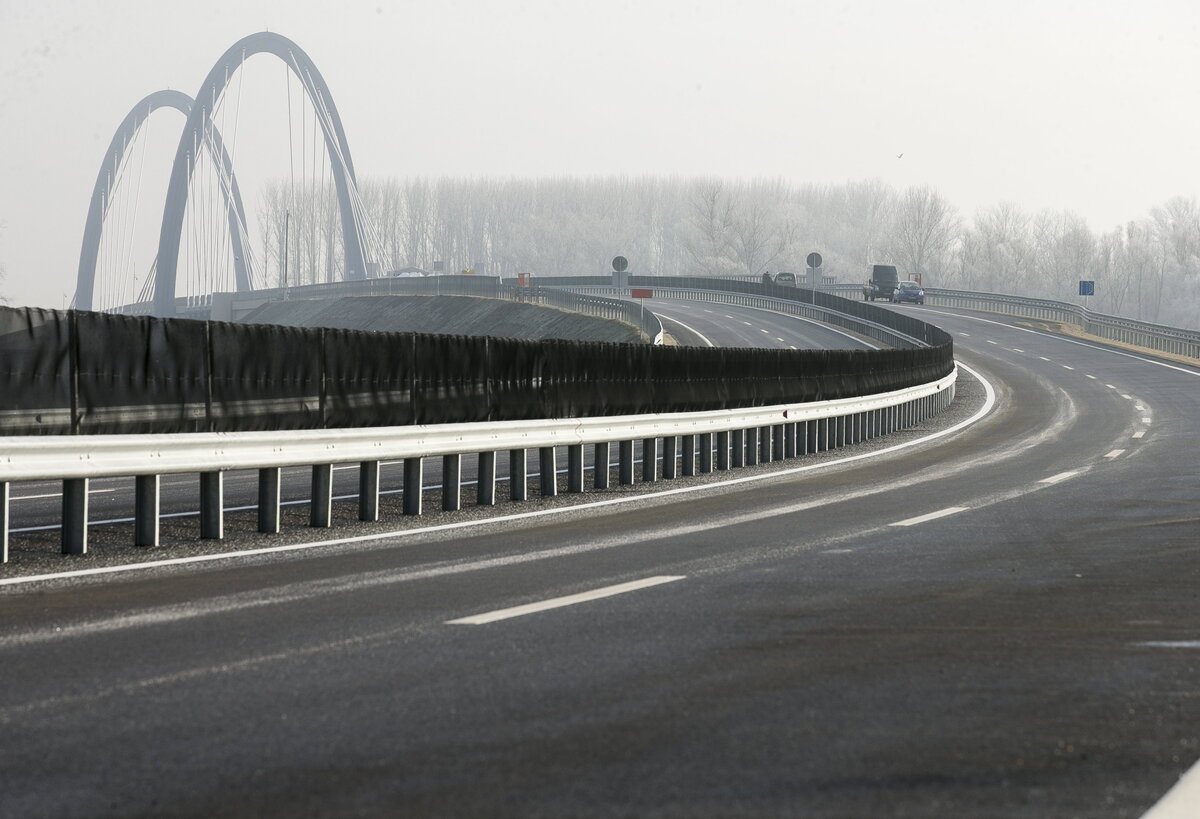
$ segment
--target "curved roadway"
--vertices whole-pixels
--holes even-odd
[[[493,523],[448,517],[377,541],[320,545],[304,552],[1,587],[4,739],[0,743],[4,813],[16,816],[188,815],[721,816],[1141,816],[1200,756],[1195,680],[1199,651],[1200,371],[1020,328],[1008,319],[927,308],[921,313],[952,333],[963,365],[960,417],[990,406],[981,421],[921,442],[938,424],[811,462],[804,459],[716,476],[704,486],[671,481],[650,492],[585,496],[573,512],[507,504]]]

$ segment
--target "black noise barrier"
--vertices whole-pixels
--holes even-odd
[[[724,349],[323,329],[125,316],[89,312],[0,307],[0,434],[114,434],[338,428],[577,417],[729,409],[863,396],[928,383],[949,374],[954,367],[952,341],[945,332],[910,317],[879,310],[907,323],[902,331],[927,340],[933,346],[879,351]],[[838,301],[835,309],[850,313],[855,303],[818,293]],[[768,286],[748,283],[759,295]]]

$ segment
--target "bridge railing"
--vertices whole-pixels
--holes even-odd
[[[572,290],[538,286],[534,287],[512,287],[509,291],[510,298],[556,307],[574,312],[620,321],[637,327],[649,342],[656,345],[663,344],[664,331],[661,321],[652,311],[647,311],[625,299],[609,298],[598,291]]]
[[[328,526],[332,464],[358,462],[360,469],[360,517],[378,514],[379,460],[404,460],[406,513],[420,514],[424,458],[442,457],[443,509],[461,504],[461,456],[478,453],[479,503],[495,503],[496,453],[508,453],[513,501],[527,496],[526,451],[538,449],[542,495],[558,492],[557,448],[566,447],[568,491],[582,491],[583,445],[595,445],[594,489],[609,486],[609,446],[617,447],[620,482],[633,483],[634,443],[641,440],[643,480],[657,480],[660,445],[663,478],[729,468],[836,447],[907,427],[950,405],[956,372],[950,337],[933,326],[925,331],[933,346],[874,351],[714,349],[332,331],[0,307],[0,432],[8,431],[0,457],[0,525],[7,545],[7,488],[13,480],[63,480],[63,551],[74,555],[87,550],[87,481],[96,477],[134,476],[137,505],[134,542],[145,545],[158,541],[158,486],[162,473],[200,472],[200,536],[223,536],[223,472],[228,469],[259,469],[259,531],[278,531],[279,469],[289,465],[313,465],[312,526]],[[845,304],[845,310],[899,325],[917,320],[869,305]],[[22,435],[21,430],[75,434]]]
[[[497,456],[508,458],[508,500],[527,501],[532,480],[540,497],[586,492],[585,446],[593,446],[591,490],[610,489],[614,468],[620,486],[706,474],[824,452],[916,426],[953,403],[958,368],[945,376],[899,390],[839,399],[709,411],[354,429],[164,435],[25,436],[5,439],[0,465],[0,562],[8,562],[8,500],[11,481],[63,480],[62,553],[87,554],[89,481],[94,478],[132,476],[135,494],[134,545],[159,546],[161,476],[165,474],[199,473],[199,538],[224,538],[224,472],[251,468],[258,471],[257,532],[280,533],[281,469],[291,466],[312,466],[309,526],[326,529],[332,522],[334,464],[356,464],[359,470],[358,519],[373,522],[380,518],[380,462],[403,460],[403,515],[422,515],[426,491],[423,466],[429,457],[441,458],[440,497],[444,512],[463,508],[462,456],[474,454],[477,458],[475,504],[489,506],[497,504]],[[529,451],[536,451],[537,470],[528,468]],[[638,441],[641,472],[636,474]]]
[[[926,303],[932,305],[979,310],[1046,320],[1072,325],[1091,335],[1140,347],[1192,358],[1200,358],[1200,330],[1188,330],[1093,312],[1081,306],[1065,302],[995,294],[934,288],[925,288]]]

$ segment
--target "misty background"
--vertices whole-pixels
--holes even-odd
[[[1186,2],[1019,2],[984,6],[946,2],[697,2],[579,3],[51,2],[36,5],[0,0],[0,294],[12,304],[63,307],[74,293],[84,219],[104,151],[121,119],[140,98],[163,87],[194,93],[217,58],[239,38],[265,28],[293,39],[317,63],[340,110],[383,268],[469,269],[492,274],[595,275],[619,252],[638,273],[743,275],[801,269],[807,252],[821,250],[828,275],[859,282],[871,263],[894,262],[929,285],[1077,300],[1077,280],[1096,279],[1095,309],[1178,326],[1200,327],[1200,165],[1191,158],[1200,119],[1200,11]],[[280,222],[289,225],[288,265],[293,282],[339,277],[341,258],[314,130],[304,124],[303,102],[279,60],[259,55],[248,60],[222,101],[221,125],[244,195],[263,284],[276,284],[282,272]],[[130,162],[118,228],[137,237],[108,253],[109,266],[145,286],[182,116],[168,111],[151,116]]]

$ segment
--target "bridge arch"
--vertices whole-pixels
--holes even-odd
[[[243,38],[230,47],[212,68],[197,94],[179,143],[171,174],[161,229],[154,292],[154,315],[172,317],[175,313],[175,295],[179,250],[191,176],[197,159],[194,146],[203,145],[205,130],[211,127],[211,116],[217,101],[231,78],[247,57],[262,53],[273,54],[284,62],[305,89],[314,108],[326,115],[317,117],[323,133],[337,193],[342,225],[346,279],[365,279],[367,270],[360,225],[351,198],[351,187],[356,185],[352,160],[340,117],[324,79],[310,58],[296,43],[281,35],[269,32],[259,32]]]
[[[93,310],[96,269],[104,222],[115,181],[115,170],[119,167],[125,152],[148,117],[159,108],[174,108],[186,117],[190,115],[194,100],[180,91],[162,90],[146,96],[131,109],[117,129],[102,162],[93,190],[83,236],[74,303],[76,309]],[[238,291],[251,289],[250,278],[247,268],[246,225],[244,209],[231,160],[215,127],[209,145],[214,163],[222,168],[229,185],[220,187],[226,200],[234,258],[236,283]]]

